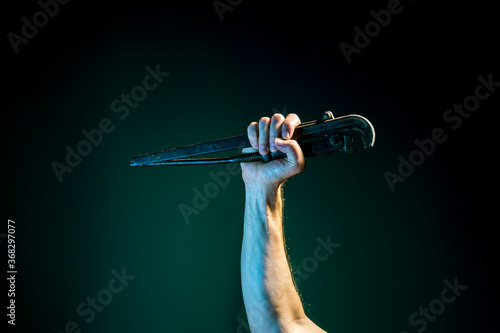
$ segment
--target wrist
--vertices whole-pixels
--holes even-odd
[[[280,184],[258,184],[254,183],[252,184],[245,184],[246,201],[245,206],[245,212],[249,217],[252,216],[252,221],[260,221],[273,224],[281,221],[282,207],[282,189]]]
[[[281,191],[281,183],[269,183],[249,182],[245,182],[245,190],[247,194],[254,194],[260,196],[273,196]]]

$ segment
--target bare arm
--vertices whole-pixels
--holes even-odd
[[[242,164],[243,175],[246,193],[243,240],[241,258],[242,289],[245,306],[250,327],[253,332],[324,332],[306,316],[299,296],[295,287],[285,251],[283,231],[281,185],[285,180],[303,170],[305,163],[300,146],[293,140],[289,140],[295,127],[301,122],[296,115],[290,114],[286,119],[281,115],[275,114],[272,119],[263,118],[257,123],[252,123],[248,128],[248,134],[253,148],[245,151],[258,151],[264,155],[270,150],[274,152],[278,150],[287,153],[287,158],[273,161],[267,164],[259,163]]]

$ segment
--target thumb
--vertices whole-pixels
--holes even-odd
[[[278,150],[282,152],[287,154],[287,157],[291,162],[298,163],[302,169],[305,162],[304,156],[300,145],[294,140],[283,140],[280,138],[275,138],[275,144]]]
[[[251,147],[247,147],[249,148],[244,148],[242,149],[242,153],[252,153],[257,152],[259,151]]]

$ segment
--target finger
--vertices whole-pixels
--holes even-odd
[[[282,140],[280,137],[275,140],[277,149],[280,151],[287,154],[287,158],[291,164],[296,168],[296,172],[299,172],[303,170],[305,166],[305,159],[301,148],[297,141],[293,140]]]
[[[258,129],[259,133],[258,140],[258,145],[259,153],[262,155],[266,155],[269,151],[269,132],[270,118],[268,117],[262,117],[259,122],[259,125]]]
[[[286,140],[291,138],[293,135],[295,129],[300,123],[301,122],[299,118],[296,114],[290,113],[292,114],[287,115],[282,125],[282,138]]]
[[[247,133],[250,143],[254,149],[258,149],[258,145],[259,125],[257,122],[252,122],[247,128]]]
[[[275,146],[275,140],[277,137],[281,137],[281,127],[285,117],[281,114],[276,113],[271,117],[270,126],[269,144],[271,153],[272,152],[276,152],[278,151],[276,147]]]

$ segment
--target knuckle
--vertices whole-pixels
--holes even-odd
[[[270,121],[270,118],[268,117],[262,117],[259,121],[259,123],[266,123]]]
[[[292,119],[297,120],[300,124],[300,119],[298,115],[294,113],[291,113],[287,116],[290,117]]]
[[[284,116],[283,115],[279,113],[275,113],[272,117],[272,121],[278,122],[283,120],[284,118]]]

